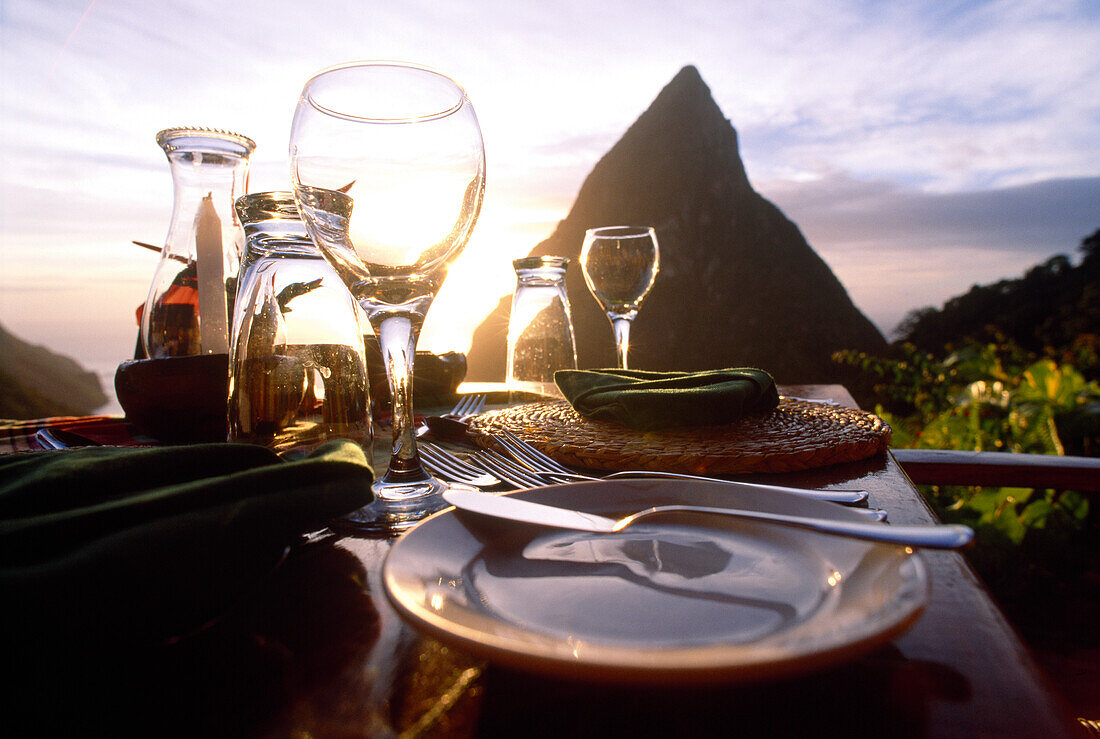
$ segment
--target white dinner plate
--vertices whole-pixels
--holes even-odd
[[[518,669],[577,678],[649,683],[750,681],[805,672],[849,659],[898,636],[917,619],[928,597],[928,579],[920,556],[908,547],[867,542],[781,526],[719,518],[684,518],[637,524],[617,534],[594,534],[529,526],[447,509],[425,520],[393,545],[383,568],[385,589],[396,610],[415,628],[471,654]],[[841,519],[863,520],[843,506],[763,489],[740,489],[718,483],[668,480],[617,480],[555,486],[511,493],[524,499],[614,516],[662,504],[726,506]]]

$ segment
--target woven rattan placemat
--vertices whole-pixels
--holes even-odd
[[[731,425],[675,428],[641,432],[616,423],[588,420],[579,415],[566,401],[542,401],[484,413],[467,421],[471,434],[482,447],[494,446],[490,435],[505,428],[562,463],[598,470],[641,469],[699,474],[796,471],[863,459],[882,452],[887,449],[891,428],[880,418],[865,411],[784,398],[776,409],[767,414],[745,418]]]

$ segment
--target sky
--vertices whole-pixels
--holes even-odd
[[[294,107],[304,81],[321,68],[360,58],[418,62],[447,73],[464,84],[481,121],[487,156],[487,188],[481,219],[429,315],[420,348],[467,350],[473,328],[515,284],[509,260],[529,252],[565,216],[586,174],[684,64],[695,64],[737,134],[752,186],[782,209],[842,281],[855,303],[888,336],[910,310],[942,303],[976,285],[1013,277],[1056,253],[1074,255],[1082,239],[1100,227],[1100,7],[1096,0],[1011,0],[990,2],[834,0],[479,0],[237,0],[0,0],[0,323],[20,337],[72,356],[107,376],[134,349],[134,308],[144,300],[158,257],[130,242],[164,243],[172,206],[171,173],[153,136],[164,127],[193,125],[235,130],[256,140],[249,191],[288,189],[287,140]]]

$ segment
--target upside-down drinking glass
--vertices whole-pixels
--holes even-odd
[[[588,287],[607,315],[613,328],[619,368],[626,370],[630,327],[639,310],[641,302],[652,287],[659,269],[659,249],[654,229],[650,227],[612,226],[586,230],[580,258],[583,273]]]
[[[370,529],[400,531],[445,505],[440,494],[447,486],[424,471],[417,452],[413,426],[412,383],[415,349],[424,318],[450,267],[468,241],[483,201],[485,170],[483,141],[476,114],[463,88],[447,76],[422,67],[396,62],[355,62],[323,70],[306,83],[296,108],[290,139],[291,177],[301,216],[316,243],[362,307],[378,337],[392,396],[392,453],[387,471],[374,483],[375,503],[349,517],[351,522]]]
[[[243,256],[230,338],[229,440],[269,446],[282,454],[309,452],[330,439],[344,438],[357,442],[370,456],[373,446],[367,366],[358,306],[306,232],[291,192],[260,192],[238,198],[235,209],[246,236],[246,252]]]
[[[554,382],[554,372],[560,369],[577,369],[575,339],[565,281],[569,259],[555,256],[536,256],[515,259],[512,263],[518,278],[509,316],[507,347],[506,380],[510,393],[529,391],[541,395],[563,397]]]

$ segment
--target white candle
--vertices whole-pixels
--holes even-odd
[[[227,299],[225,282],[221,224],[210,194],[203,198],[198,210],[195,229],[196,237],[197,271],[201,352],[207,354],[228,353]]]

